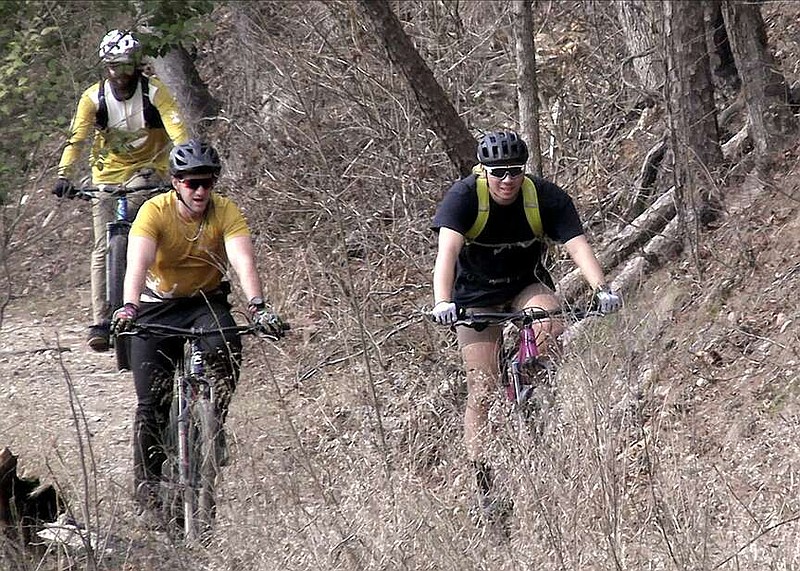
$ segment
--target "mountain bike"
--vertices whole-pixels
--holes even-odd
[[[116,198],[114,221],[106,224],[106,301],[110,311],[114,311],[123,305],[123,287],[126,268],[128,236],[132,222],[130,212],[128,195],[134,193],[140,193],[148,197],[172,189],[171,185],[167,183],[160,183],[155,185],[139,186],[128,186],[140,175],[136,175],[121,185],[102,184],[95,187],[82,187],[76,189],[76,196],[86,200],[96,200],[102,192]],[[119,371],[130,369],[127,340],[120,339],[114,346]]]
[[[184,358],[177,361],[173,380],[172,399],[169,421],[162,439],[166,459],[163,465],[160,495],[164,517],[173,531],[182,531],[184,540],[190,542],[200,538],[211,529],[216,513],[215,490],[217,477],[226,455],[219,438],[222,428],[217,412],[217,394],[214,379],[206,375],[206,356],[200,345],[200,340],[205,337],[229,333],[240,335],[252,334],[275,340],[279,337],[263,332],[256,324],[211,328],[180,328],[158,324],[137,323],[132,331],[120,333],[120,336],[136,335],[140,336],[179,337],[184,338]]]
[[[534,327],[535,323],[557,318],[563,318],[578,321],[591,316],[603,315],[600,311],[565,308],[550,310],[534,307],[511,312],[476,312],[459,308],[459,318],[454,325],[470,327],[479,330],[492,326],[503,327],[498,355],[501,387],[506,402],[510,404],[521,424],[527,426],[535,437],[541,437],[545,431],[550,411],[555,406],[555,367],[553,361],[540,355],[539,346]]]

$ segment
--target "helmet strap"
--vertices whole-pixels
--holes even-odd
[[[188,204],[183,198],[177,188],[173,187],[173,189],[175,192],[178,200],[186,207],[189,212],[193,212],[192,208]],[[207,216],[210,209],[212,202],[210,198],[202,214],[201,220],[204,222]]]

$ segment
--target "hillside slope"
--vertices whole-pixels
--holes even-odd
[[[559,375],[559,412],[551,435],[536,447],[499,418],[492,428],[500,484],[515,502],[510,540],[501,541],[469,520],[473,480],[461,442],[465,386],[453,334],[426,321],[419,310],[431,302],[430,278],[435,246],[427,226],[436,201],[453,171],[437,142],[414,112],[414,102],[357,27],[345,29],[320,3],[271,3],[265,21],[238,19],[232,10],[215,15],[218,29],[197,58],[230,113],[214,132],[227,161],[221,186],[243,206],[254,231],[261,270],[274,302],[293,327],[287,339],[275,344],[247,341],[245,367],[228,421],[233,460],[221,479],[218,528],[209,545],[191,551],[137,522],[131,495],[130,431],[135,401],[130,373],[115,373],[112,356],[88,352],[82,339],[89,314],[89,204],[56,199],[38,182],[23,190],[21,216],[10,238],[11,299],[0,322],[0,443],[19,455],[21,472],[57,482],[79,519],[108,540],[101,570],[487,569],[747,569],[800,569],[800,445],[795,437],[800,427],[800,149],[773,158],[771,172],[748,171],[748,156],[722,184],[722,213],[695,245],[628,291],[622,313],[591,322],[569,348]],[[619,119],[619,133],[637,133],[638,138],[586,140],[581,114],[603,126],[602,112],[636,98],[608,88],[595,117],[577,102],[564,126],[567,151],[586,152],[558,173],[597,233],[620,222],[604,217],[610,191],[630,188],[644,153],[660,136],[661,122],[641,133],[634,113]],[[485,39],[469,26],[435,63],[464,76],[447,76],[473,119],[505,112],[508,67],[498,48],[489,71],[467,55]],[[604,14],[585,11],[581,2],[547,3],[555,11],[547,73],[560,80],[562,72],[579,84],[592,63],[594,31],[586,21]],[[783,62],[796,62],[799,3],[777,2],[764,6]],[[323,30],[358,55],[361,67],[345,65],[337,42],[314,35]],[[436,45],[459,15],[454,12],[420,42]],[[403,3],[418,22],[440,3]],[[483,17],[496,3],[467,3],[463,17]],[[658,188],[671,185],[669,169],[663,169]],[[42,568],[59,566],[51,552]],[[617,46],[599,36],[609,54]],[[335,35],[353,35],[351,45]]]

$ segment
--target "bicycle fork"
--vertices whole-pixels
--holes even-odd
[[[508,386],[507,397],[518,405],[522,404],[528,399],[533,388],[531,376],[531,370],[538,365],[539,352],[534,330],[531,323],[524,323],[519,332],[519,342],[518,349],[511,362],[511,382]]]

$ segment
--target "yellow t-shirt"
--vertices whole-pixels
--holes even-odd
[[[168,155],[171,143],[178,144],[185,143],[189,138],[189,133],[181,117],[177,103],[163,83],[156,78],[149,78],[149,97],[152,104],[159,112],[165,128],[149,128],[145,125],[141,82],[137,80],[136,92],[126,101],[119,101],[114,97],[109,81],[104,82],[106,104],[109,116],[108,129],[98,132],[95,127],[96,114],[99,104],[99,82],[94,84],[83,92],[70,128],[70,137],[64,150],[58,168],[58,175],[73,179],[77,162],[85,145],[93,134],[90,156],[93,184],[120,184],[126,182],[136,171],[146,168],[153,168],[161,178],[166,178],[168,173]]]
[[[157,243],[156,259],[147,272],[145,293],[141,297],[142,302],[194,296],[201,292],[209,294],[218,288],[227,268],[227,257],[225,251],[225,241],[231,238],[251,235],[248,226],[239,208],[229,199],[213,192],[207,213],[202,221],[187,222],[178,215],[176,192],[170,191],[147,200],[140,209],[131,228],[130,235],[150,238]]]

